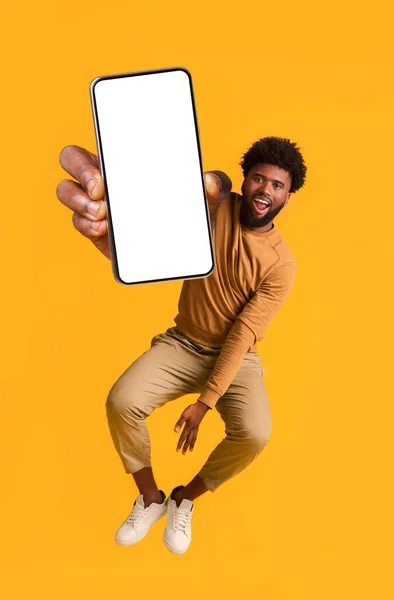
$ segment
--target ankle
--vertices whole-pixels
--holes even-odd
[[[184,498],[184,493],[185,487],[183,486],[179,486],[175,488],[174,489],[171,494],[171,499],[173,499],[176,503],[176,504],[178,508]]]
[[[163,497],[160,491],[158,489],[156,492],[146,493],[148,494],[143,494],[143,498],[145,507],[151,506],[149,505],[153,503],[162,504],[163,502]]]

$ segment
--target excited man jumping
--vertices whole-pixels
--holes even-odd
[[[293,285],[296,269],[294,257],[273,222],[292,194],[304,185],[307,170],[302,156],[295,143],[283,138],[267,137],[255,142],[243,156],[240,163],[243,172],[242,195],[231,191],[232,185],[227,175],[220,171],[204,172],[204,182],[208,201],[216,264],[209,277],[184,280],[174,326],[154,337],[149,348],[119,378],[109,392],[106,407],[110,433],[126,473],[132,474],[140,494],[135,501],[131,513],[117,531],[115,540],[122,545],[131,545],[141,540],[154,522],[169,513],[163,540],[168,549],[177,554],[185,553],[190,544],[193,501],[208,490],[212,491],[247,467],[261,452],[270,438],[271,424],[269,405],[263,379],[265,374],[256,346],[270,322],[283,304]],[[225,423],[225,437],[213,451],[197,475],[185,486],[176,486],[168,498],[156,485],[150,461],[150,442],[145,418],[156,408],[189,393],[199,393],[199,399],[185,409],[175,427],[176,433],[182,429],[177,448],[184,453],[194,448],[200,423],[208,411],[215,407]],[[106,257],[110,258],[103,182],[95,155],[77,146],[66,146],[60,154],[60,165],[79,182],[65,179],[57,187],[57,198],[73,211],[73,222],[76,229],[93,242]]]

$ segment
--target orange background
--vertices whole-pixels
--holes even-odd
[[[3,59],[2,114],[2,313],[1,524],[1,582],[4,598],[81,598],[136,597],[170,599],[259,597],[274,600],[391,597],[388,569],[392,552],[392,305],[393,139],[392,36],[389,4],[377,0],[372,7],[335,1],[319,7],[313,2],[250,3],[202,2],[192,8],[182,1],[134,3],[123,1],[22,2],[3,13],[1,42]],[[89,93],[89,82],[99,75],[172,66],[187,67],[193,75],[204,168],[226,170],[238,191],[243,178],[237,162],[253,141],[268,134],[289,137],[300,145],[308,166],[307,186],[294,196],[275,222],[297,259],[298,273],[293,291],[259,345],[273,417],[271,444],[248,470],[196,503],[192,547],[182,558],[171,555],[161,543],[163,521],[137,546],[122,549],[113,542],[115,530],[130,510],[137,491],[129,477],[125,476],[107,430],[104,406],[107,392],[120,373],[149,346],[150,338],[174,324],[181,281],[126,288],[115,283],[108,260],[72,228],[71,213],[56,200],[56,184],[66,176],[57,159],[63,146],[75,143],[96,152]],[[166,491],[192,477],[224,432],[218,415],[211,412],[203,422],[195,452],[184,457],[175,452],[177,437],[172,428],[183,408],[198,396],[188,396],[155,413],[150,420],[155,470],[159,484]]]

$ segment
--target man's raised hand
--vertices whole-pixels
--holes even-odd
[[[106,257],[110,259],[110,249],[108,237],[107,211],[104,199],[104,182],[100,174],[99,168],[98,157],[87,150],[77,146],[71,145],[64,147],[59,156],[60,163],[67,173],[77,180],[65,179],[58,184],[56,194],[61,203],[73,211],[72,221],[75,228],[92,242]]]
[[[76,180],[64,179],[57,186],[56,193],[59,201],[73,211],[72,220],[74,226],[80,233],[91,241],[107,258],[111,258],[108,234],[107,209],[104,199],[104,182],[100,174],[98,157],[85,149],[74,145],[69,145],[62,149],[59,157],[60,163],[64,170]],[[212,225],[221,200],[231,191],[231,181],[223,171],[209,171],[204,173],[204,184],[208,201]],[[176,185],[176,176],[173,183]]]

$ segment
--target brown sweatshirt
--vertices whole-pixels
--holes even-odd
[[[263,333],[287,297],[295,280],[296,266],[294,257],[275,226],[263,233],[252,231],[240,225],[239,216],[242,197],[231,191],[222,201],[217,211],[213,233],[213,238],[216,266],[211,275],[205,278],[184,280],[178,306],[178,314],[174,320],[179,330],[193,341],[211,347],[220,347],[221,351],[206,385],[202,400],[212,408],[220,397],[225,393],[235,377],[247,352],[256,352],[256,342],[263,338]]]

